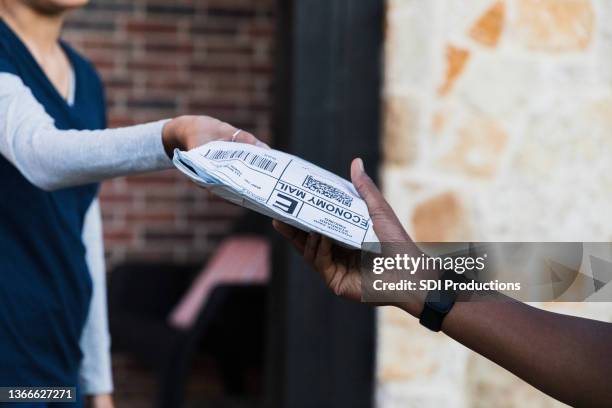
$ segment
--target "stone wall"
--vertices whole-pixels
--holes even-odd
[[[389,0],[387,14],[385,86],[385,155],[382,178],[386,195],[414,239],[425,241],[579,241],[611,241],[612,230],[612,82],[612,1],[598,0]],[[419,327],[417,321],[391,308],[380,310],[377,401],[380,407],[424,407],[433,406],[468,407],[545,407],[562,405],[441,334],[432,334]],[[589,304],[540,305],[563,312],[612,321],[611,304]]]

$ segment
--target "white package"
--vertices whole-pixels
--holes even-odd
[[[215,194],[229,201],[294,226],[306,232],[314,231],[327,236],[347,247],[361,249],[363,242],[378,242],[366,205],[350,182],[313,164],[292,155],[275,150],[258,147],[253,145],[230,142],[214,141],[187,152],[175,150],[173,161],[175,166],[197,184],[207,188]]]

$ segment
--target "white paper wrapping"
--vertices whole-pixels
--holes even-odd
[[[205,187],[217,195],[231,202],[284,222],[307,232],[314,231],[329,237],[349,248],[361,249],[363,242],[378,242],[366,205],[350,182],[313,164],[287,153],[246,144],[216,141],[186,152],[176,150],[173,161],[176,167],[198,185]]]

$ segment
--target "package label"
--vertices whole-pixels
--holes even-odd
[[[176,167],[196,183],[207,188],[216,194],[234,203],[287,223],[307,232],[314,231],[327,236],[348,247],[360,249],[364,242],[378,242],[365,202],[361,199],[351,183],[340,177],[311,163],[289,154],[279,151],[245,144],[215,141],[186,152],[176,150],[173,161]]]

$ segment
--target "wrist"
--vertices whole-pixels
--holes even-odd
[[[414,317],[418,319],[421,315],[424,308],[425,297],[424,293],[419,292],[414,294],[413,298],[407,301],[393,304],[395,306],[406,312]]]
[[[93,395],[86,396],[85,405],[88,408],[114,408],[114,404],[112,394],[95,394]]]
[[[165,123],[162,129],[162,142],[164,150],[169,158],[172,158],[174,154],[174,150],[177,148],[182,149],[182,144],[180,140],[180,122],[179,118],[175,118]]]
[[[425,305],[425,300],[429,291],[421,289],[421,282],[423,279],[420,272],[417,273],[408,275],[405,279],[408,279],[414,287],[414,289],[406,292],[406,297],[396,304],[396,306],[419,320]]]

